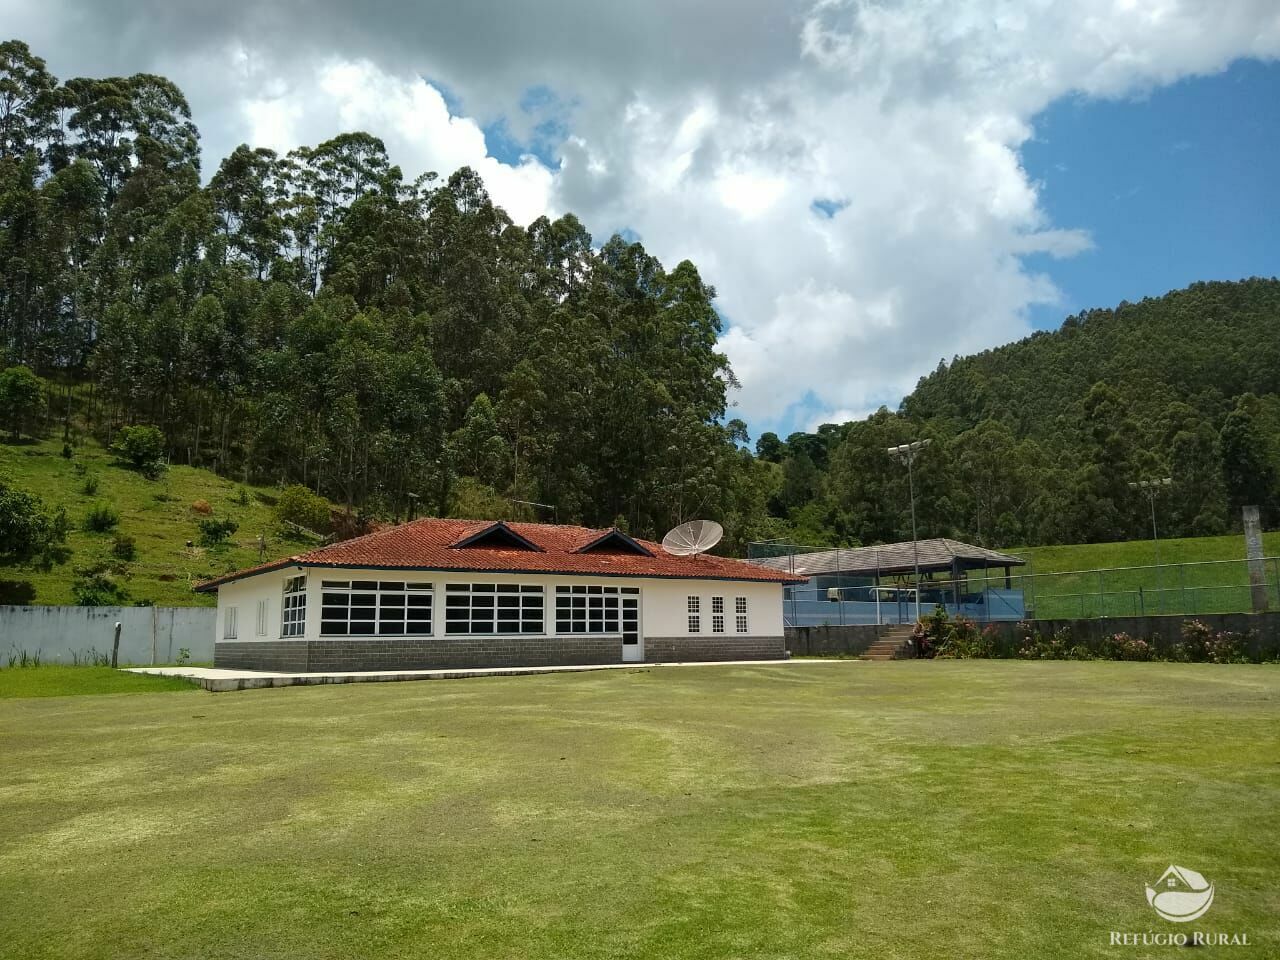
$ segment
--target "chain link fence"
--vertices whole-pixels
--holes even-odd
[[[1146,616],[1242,613],[1266,610],[1280,611],[1280,557],[1167,564],[1042,573],[1015,567],[1007,576],[1003,567],[971,570],[959,578],[922,571],[918,590],[913,571],[841,573],[839,552],[833,548],[812,548],[774,542],[750,544],[748,559],[788,558],[782,569],[794,569],[803,577],[804,553],[835,553],[834,571],[810,577],[807,584],[785,588],[784,618],[789,626],[913,623],[918,612],[925,616],[941,605],[953,616],[964,616],[979,622],[1031,619],[1084,619]]]

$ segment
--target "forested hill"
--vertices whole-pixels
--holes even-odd
[[[763,513],[771,473],[740,447],[745,427],[725,417],[731,372],[717,345],[720,326],[711,288],[689,261],[670,267],[617,236],[597,246],[575,216],[515,225],[470,168],[407,180],[372,132],[351,132],[284,154],[242,146],[227,157],[205,157],[182,90],[158,75],[58,80],[24,43],[0,43],[0,372],[0,411],[10,435],[64,436],[70,455],[85,436],[111,444],[126,424],[158,427],[168,462],[207,468],[249,484],[305,484],[357,515],[392,520],[409,512],[617,524],[650,537],[690,517],[715,516],[739,536]]]
[[[1280,393],[1280,282],[1273,279],[1253,279],[1235,283],[1197,283],[1186,289],[1111,309],[1095,309],[1067,318],[1057,331],[1036,333],[1024,340],[968,357],[957,358],[921,380],[902,405],[903,412],[915,418],[945,423],[955,432],[991,419],[1007,424],[1017,435],[1052,441],[1062,431],[1063,417],[1079,421],[1089,392],[1095,383],[1106,383],[1117,393],[1141,434],[1139,445],[1158,446],[1161,440],[1160,422],[1171,405],[1185,403],[1207,419],[1220,421],[1241,394],[1251,393],[1260,397]]]
[[[774,514],[787,519],[789,533],[802,542],[872,542],[909,536],[904,470],[883,449],[909,440],[930,439],[916,470],[922,533],[957,536],[993,545],[1112,541],[1151,535],[1149,503],[1128,484],[1143,479],[1173,478],[1156,500],[1163,534],[1184,536],[1207,535],[1238,528],[1240,505],[1259,503],[1270,526],[1280,521],[1280,280],[1200,283],[1159,297],[1068,317],[1060,329],[948,363],[922,379],[897,412],[882,410],[864,422],[820,427],[818,433],[760,437],[757,454],[781,466],[781,490],[771,501]]]

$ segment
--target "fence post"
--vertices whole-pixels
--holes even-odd
[[[1098,570],[1099,604],[1099,618],[1106,619],[1105,598],[1104,577],[1103,570]]]
[[[1181,612],[1185,614],[1187,611],[1185,573],[1185,564],[1180,564],[1178,568],[1179,570],[1180,592],[1180,602]]]
[[[122,623],[116,620],[114,627],[114,635],[111,660],[111,667],[115,670],[118,666],[118,650],[120,642]]]
[[[840,548],[836,547],[836,561],[837,599],[839,619],[840,626],[844,626],[844,605],[842,573],[840,558]]]

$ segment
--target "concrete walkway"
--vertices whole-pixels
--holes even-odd
[[[619,670],[650,669],[660,667],[789,665],[796,664],[850,662],[846,660],[806,659],[659,663],[634,663],[558,666],[507,667],[325,673],[282,673],[199,667],[142,667],[124,668],[133,673],[185,677],[198,682],[201,687],[212,692],[220,692],[270,687],[345,683],[453,679]]]

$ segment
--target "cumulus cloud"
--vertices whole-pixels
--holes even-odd
[[[407,175],[471,164],[517,221],[573,210],[598,237],[629,227],[668,265],[690,257],[717,288],[730,325],[722,342],[742,382],[737,411],[758,429],[804,427],[893,403],[941,358],[984,348],[1026,333],[1028,308],[1061,297],[1051,281],[1028,266],[1028,254],[1068,257],[1089,246],[1087,224],[1050,224],[1019,157],[1038,113],[1061,96],[1126,97],[1187,76],[1221,71],[1235,58],[1280,56],[1280,8],[1271,0],[1079,0],[1075,3],[929,0],[709,0],[695,5],[657,0],[642,11],[602,3],[525,4],[483,0],[461,5],[374,0],[358,7],[329,0],[126,3],[121,0],[0,1],[0,19],[48,59],[59,75],[155,70],[173,77],[190,96],[212,163],[242,139],[282,149],[360,127],[382,137]],[[550,166],[532,156],[495,158],[482,128],[501,120],[514,137],[528,139],[543,118],[527,95],[534,88],[553,91],[557,137]]]

